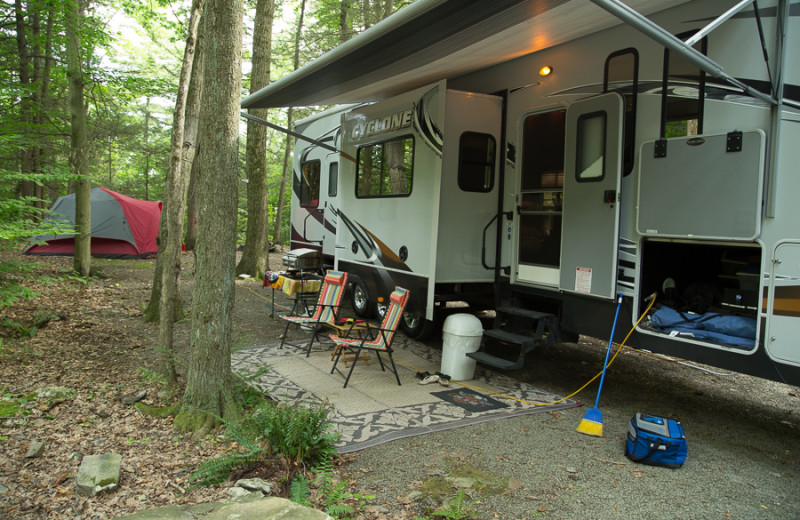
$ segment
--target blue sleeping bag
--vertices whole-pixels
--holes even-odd
[[[676,332],[680,334],[690,335],[698,339],[708,340],[744,349],[751,350],[755,347],[756,339],[756,320],[752,318],[714,313],[697,314],[681,312],[666,306],[661,306],[651,317],[652,325],[661,332],[670,333]]]

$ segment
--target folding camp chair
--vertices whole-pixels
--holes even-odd
[[[363,350],[372,350],[376,352],[382,371],[386,371],[381,356],[381,352],[386,353],[391,364],[391,370],[395,375],[398,385],[401,385],[397,369],[392,357],[392,343],[410,292],[404,288],[397,287],[390,297],[390,304],[379,329],[368,327],[367,333],[363,339],[345,338],[334,335],[329,336],[337,344],[337,351],[331,373],[338,371],[337,365],[344,352],[348,349],[355,349],[355,356],[344,383],[345,389]]]
[[[313,314],[309,316],[296,316],[292,315],[280,316],[287,322],[280,347],[281,349],[286,341],[289,326],[293,324],[299,326],[312,328],[312,336],[306,352],[307,358],[310,354],[311,349],[318,332],[326,323],[335,321],[345,289],[348,275],[344,272],[328,271],[324,279]]]

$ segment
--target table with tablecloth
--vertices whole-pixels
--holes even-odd
[[[274,293],[277,290],[283,293],[293,301],[292,314],[296,314],[299,304],[305,306],[307,311],[309,305],[313,306],[316,302],[317,297],[323,280],[318,276],[304,273],[300,274],[271,271],[264,274],[263,286],[272,288],[272,310],[271,317],[275,318],[274,308],[275,304],[274,299]]]

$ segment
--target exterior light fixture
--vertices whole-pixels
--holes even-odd
[[[544,77],[549,76],[552,72],[552,68],[549,66],[542,66],[539,71],[539,75]]]

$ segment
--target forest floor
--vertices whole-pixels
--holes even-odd
[[[800,432],[800,391],[795,387],[741,375],[712,373],[649,358],[646,354],[623,352],[602,391],[606,433],[602,439],[574,433],[585,408],[505,420],[398,441],[340,457],[334,475],[349,482],[351,492],[375,495],[353,519],[415,519],[437,507],[414,499],[429,480],[470,463],[506,476],[507,487],[493,496],[469,495],[476,518],[625,518],[658,505],[660,518],[796,518],[800,511],[796,498],[800,489],[796,453]],[[119,399],[145,389],[144,404],[159,406],[173,403],[181,394],[162,385],[159,376],[158,324],[144,323],[141,312],[150,297],[154,260],[92,260],[96,275],[88,284],[69,276],[71,258],[26,258],[6,253],[5,258],[35,263],[38,282],[31,287],[41,295],[0,309],[0,388],[7,402],[49,387],[66,387],[69,392],[55,403],[40,399],[27,405],[28,415],[0,419],[0,518],[19,519],[62,518],[111,518],[151,507],[225,500],[230,483],[208,488],[188,488],[187,477],[201,461],[235,450],[220,433],[195,441],[173,429],[171,418],[150,418]],[[690,458],[685,467],[676,471],[633,465],[620,455],[627,422],[635,411],[677,416],[690,432]],[[512,376],[564,396],[590,378],[602,364],[605,342],[581,337],[581,343],[548,347]],[[237,281],[233,318],[234,348],[278,342],[284,326],[268,317],[270,291],[253,279]],[[76,495],[74,479],[80,463],[76,456],[111,452],[123,455],[121,485],[114,493],[89,498]],[[188,318],[175,325],[175,346],[179,360],[187,356],[191,325]],[[191,306],[192,254],[184,254],[180,291],[187,309]],[[46,445],[42,456],[25,458],[29,445],[38,441]],[[679,508],[669,513],[669,497],[681,496]],[[281,255],[272,254],[269,265],[278,270]],[[596,385],[581,400],[593,402]],[[441,340],[433,339],[431,348],[440,348]]]

